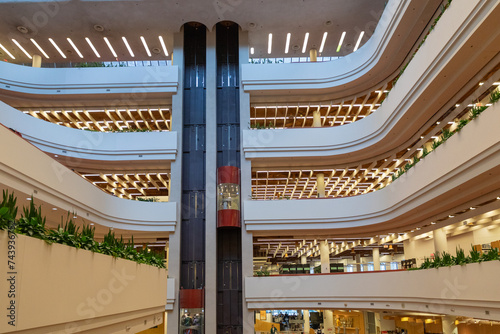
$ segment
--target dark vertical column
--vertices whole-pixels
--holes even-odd
[[[184,29],[184,61],[183,116],[182,190],[181,237],[181,262],[180,287],[184,289],[203,289],[205,284],[205,151],[205,101],[206,47],[206,29],[204,25],[185,24]]]
[[[240,141],[239,94],[239,45],[238,41],[239,29],[238,24],[222,22],[216,25],[217,88],[217,167],[226,166],[240,167]],[[217,334],[242,334],[242,288],[241,265],[241,231],[238,227],[228,229],[218,229],[217,234]]]

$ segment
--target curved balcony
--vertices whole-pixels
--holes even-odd
[[[500,263],[496,261],[416,271],[375,272],[344,274],[269,276],[265,277],[245,277],[245,300],[249,309],[351,309],[382,310],[431,313],[466,316],[483,319],[500,320],[500,285],[491,283],[486,290],[484,281],[494,281],[500,274]]]
[[[259,201],[248,200],[244,201],[244,218],[246,229],[255,233],[280,234],[283,230],[294,231],[300,234],[315,233],[318,229],[329,230],[337,235],[373,235],[401,228],[410,228],[436,215],[442,215],[463,206],[470,207],[476,198],[490,194],[491,199],[497,197],[500,186],[500,135],[495,126],[500,123],[500,104],[495,104],[439,147],[428,155],[414,167],[387,187],[381,190],[360,196],[331,199],[319,199]]]
[[[0,165],[0,184],[15,190],[28,194],[36,193],[37,199],[70,212],[76,212],[81,216],[104,226],[128,230],[173,232],[175,228],[177,213],[177,204],[172,202],[163,202],[153,203],[128,200],[109,195],[98,189],[75,173],[6,128],[1,125],[0,130],[0,141],[8,144],[3,147]]]
[[[243,130],[243,149],[245,157],[253,160],[254,164],[262,163],[279,166],[294,164],[305,164],[313,157],[320,157],[325,165],[367,160],[394,150],[419,136],[420,129],[433,123],[436,112],[450,104],[455,95],[466,87],[471,88],[470,83],[476,73],[485,74],[498,64],[498,41],[500,37],[496,18],[500,13],[500,5],[494,1],[474,1],[456,0],[443,15],[433,31],[428,37],[406,69],[391,92],[377,112],[359,121],[336,128],[271,130]],[[299,72],[294,70],[288,72],[293,74]],[[307,64],[312,66],[325,64]],[[298,87],[297,94],[301,91]]]

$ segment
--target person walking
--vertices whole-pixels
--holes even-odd
[[[270,331],[270,334],[274,334],[278,333],[278,331],[276,327],[273,325],[275,324],[273,324]]]

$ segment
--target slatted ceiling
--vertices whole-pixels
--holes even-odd
[[[25,113],[37,118],[53,123],[77,129],[86,129],[104,132],[110,131],[133,130],[166,131],[170,131],[171,127],[171,109],[168,107],[145,107],[111,108],[45,108],[41,109],[25,108],[18,108]]]

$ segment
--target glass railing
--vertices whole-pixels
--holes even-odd
[[[290,63],[304,63],[311,62],[310,57],[293,57],[271,58],[256,58],[250,57],[249,59],[249,63],[252,64],[267,64]],[[317,57],[316,63],[317,62],[326,62],[336,60],[341,58],[343,57]]]
[[[41,66],[43,68],[79,68],[102,67],[138,67],[161,66],[168,66],[172,65],[171,60],[144,60],[140,61],[114,61],[92,62],[74,62],[42,63]],[[27,66],[32,66],[32,63],[22,63],[18,65]]]

